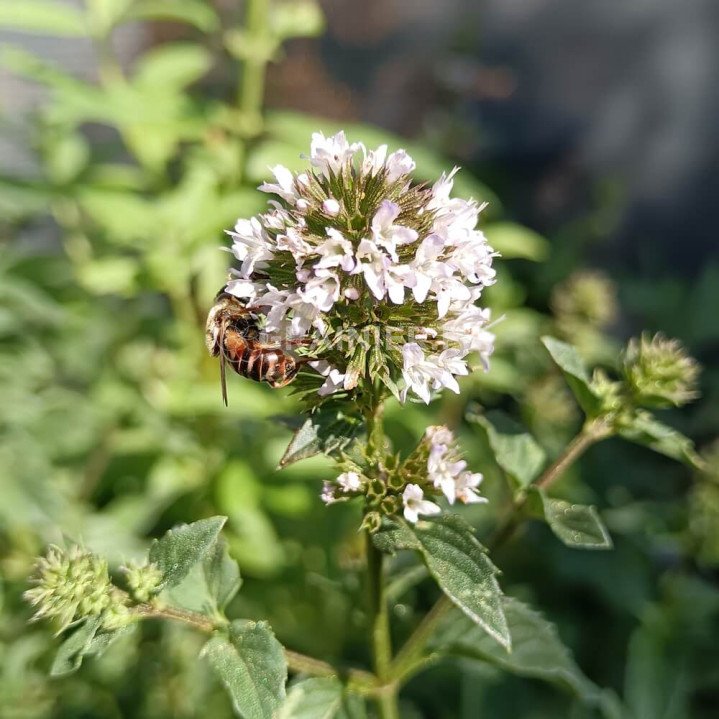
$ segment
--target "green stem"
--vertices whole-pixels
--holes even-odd
[[[374,546],[370,533],[366,532],[366,544],[369,602],[371,625],[371,640],[374,671],[383,689],[376,696],[380,719],[398,719],[397,694],[397,687],[395,682],[388,681],[390,668],[392,663],[392,653],[388,606],[383,568],[383,554]]]
[[[199,613],[167,606],[159,606],[147,603],[136,605],[133,609],[134,613],[144,618],[158,618],[179,621],[205,633],[210,633],[227,625],[227,620],[216,621],[204,615]],[[289,668],[294,672],[321,677],[342,676],[343,672],[330,664],[314,658],[285,648],[285,657]],[[360,694],[374,695],[385,689],[378,688],[376,677],[368,672],[354,669],[344,672],[349,687],[354,691]]]
[[[268,59],[263,52],[257,56],[244,57],[238,103],[245,125],[243,135],[251,137],[260,133],[262,129],[262,116],[261,112],[264,98],[266,68]],[[248,0],[244,26],[246,36],[256,42],[261,42],[268,38],[269,0]]]
[[[402,680],[415,672],[427,662],[423,656],[424,648],[443,618],[454,607],[451,601],[443,594],[423,619],[398,653],[390,669],[390,676],[396,681]],[[561,454],[542,474],[533,484],[537,487],[547,489],[559,479],[563,474],[590,446],[612,434],[612,428],[599,418],[587,422],[582,429]],[[511,537],[519,524],[522,510],[527,500],[526,491],[518,500],[513,503],[507,516],[487,543],[490,550],[495,550]]]

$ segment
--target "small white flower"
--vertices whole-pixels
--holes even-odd
[[[436,504],[423,498],[424,496],[423,490],[417,484],[408,484],[405,488],[402,496],[404,508],[404,517],[408,522],[415,523],[418,519],[420,515],[435,515],[441,512],[440,507]]]
[[[333,367],[323,360],[310,362],[309,365],[327,379],[317,392],[321,396],[326,396],[343,389],[344,385],[345,374]]]
[[[258,284],[247,279],[243,279],[232,279],[228,281],[225,287],[226,292],[239,298],[248,300],[248,304],[256,297],[258,289],[257,285]]]
[[[234,230],[228,233],[234,240],[231,250],[232,254],[242,263],[240,272],[243,277],[250,278],[253,272],[265,261],[273,258],[273,246],[271,240],[256,217],[249,220],[239,219],[236,224]]]
[[[454,443],[454,435],[450,429],[443,425],[431,426],[425,430],[425,437],[429,440],[432,445],[441,445],[448,447]]]
[[[360,297],[360,293],[358,289],[354,287],[347,287],[343,292],[344,296],[348,299],[352,301],[356,301]]]
[[[355,266],[355,260],[353,254],[353,247],[350,241],[345,238],[339,231],[333,228],[328,228],[327,231],[328,238],[316,248],[316,252],[320,255],[321,259],[313,266],[317,269],[339,267],[346,272],[352,272]]]
[[[293,204],[298,200],[298,195],[295,189],[295,178],[291,171],[282,165],[278,165],[270,169],[278,183],[263,183],[257,188],[261,191],[275,194],[281,197],[289,203]]]
[[[395,225],[394,221],[400,213],[400,206],[388,200],[384,200],[375,214],[371,223],[372,239],[375,244],[385,248],[394,262],[397,262],[396,246],[410,244],[416,241],[418,236],[416,231],[400,225]]]
[[[362,165],[362,174],[374,177],[385,165],[385,161],[387,154],[387,144],[382,144],[375,150],[368,151],[363,145],[361,145],[364,155],[364,159]]]
[[[335,484],[329,481],[324,481],[322,491],[320,495],[321,500],[327,505],[329,505],[339,501],[335,493],[336,489],[337,488]]]
[[[351,145],[347,142],[344,132],[340,132],[331,137],[327,138],[320,131],[312,135],[310,160],[312,165],[318,169],[323,176],[328,177],[332,174],[338,175],[343,166],[350,162],[354,154],[359,148],[357,142]]]
[[[403,402],[406,398],[407,391],[410,389],[427,404],[430,402],[430,389],[437,381],[440,371],[436,366],[426,360],[422,350],[417,343],[407,343],[402,347],[403,363],[402,373],[406,386],[401,395]]]
[[[340,210],[340,205],[338,201],[332,198],[327,198],[322,204],[323,211],[328,215],[333,217],[339,214]]]
[[[436,488],[441,490],[451,505],[454,503],[456,496],[456,485],[457,479],[466,468],[467,464],[464,460],[453,460],[447,447],[443,445],[436,445],[431,448],[427,466],[428,470],[428,475]]]
[[[330,270],[324,269],[320,269],[316,271],[315,275],[306,281],[304,287],[298,293],[302,301],[313,306],[320,312],[327,312],[331,310],[334,304],[340,298],[340,283],[338,277]]]
[[[362,489],[363,482],[359,474],[353,471],[349,471],[341,474],[337,477],[336,481],[342,491],[346,493],[356,492]]]
[[[373,295],[380,301],[387,295],[394,304],[400,304],[404,301],[405,274],[403,266],[393,264],[389,257],[377,247],[373,241],[364,238],[359,244],[356,253],[357,263],[352,273],[362,272],[366,283]]]
[[[480,485],[483,480],[483,475],[480,473],[472,473],[468,471],[464,471],[457,477],[455,485],[456,499],[466,504],[475,503],[487,503],[487,498],[477,494],[476,489]]]
[[[387,178],[389,182],[393,182],[415,170],[416,164],[412,158],[402,148],[388,155],[386,162],[387,172]]]
[[[303,235],[296,229],[291,227],[286,229],[286,233],[278,235],[276,241],[276,246],[278,250],[290,252],[299,264],[310,254],[313,252],[313,247],[303,239]]]

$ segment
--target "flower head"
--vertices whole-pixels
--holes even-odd
[[[647,334],[638,339],[631,339],[624,354],[624,374],[633,394],[639,403],[649,407],[681,406],[698,397],[697,384],[699,372],[699,364],[689,356],[677,340],[668,339],[660,334],[650,338]]]
[[[112,618],[111,623],[116,624],[116,615],[123,613],[124,604],[109,578],[107,564],[105,560],[76,546],[66,551],[56,546],[51,546],[45,556],[38,559],[32,581],[35,586],[24,593],[26,600],[36,607],[35,619],[53,618],[58,620],[62,630],[75,621],[94,616],[102,615],[104,619]]]
[[[243,299],[253,313],[264,319],[264,331],[280,342],[286,339],[306,342],[300,353],[322,360],[317,378],[305,375],[305,395],[317,397],[365,386],[364,378],[380,379],[388,390],[404,400],[410,393],[426,402],[443,387],[458,392],[457,377],[470,373],[469,355],[478,354],[485,369],[495,341],[489,329],[489,311],[476,306],[484,287],[496,281],[492,264],[495,253],[476,226],[482,206],[474,201],[450,197],[456,169],[429,187],[413,183],[414,160],[402,149],[389,153],[386,146],[369,150],[359,143],[350,143],[343,132],[329,138],[318,132],[312,136],[308,171],[296,175],[280,165],[271,169],[275,179],[259,188],[276,196],[267,212],[250,219],[239,219],[231,233],[233,254],[239,264],[225,290]]]

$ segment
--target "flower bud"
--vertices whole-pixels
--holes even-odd
[[[588,326],[600,329],[610,325],[616,317],[617,313],[616,287],[612,281],[600,272],[581,271],[573,274],[566,280],[555,287],[552,293],[550,304],[560,326],[571,334],[572,328],[583,329]]]
[[[25,599],[36,607],[35,619],[48,618],[58,619],[63,629],[75,620],[104,614],[108,609],[117,605],[118,601],[108,575],[106,560],[75,546],[68,550],[64,550],[56,546],[51,546],[46,555],[37,561],[34,576],[31,581],[37,586],[25,592]]]
[[[146,602],[161,589],[162,573],[154,564],[146,564],[140,565],[132,562],[122,568],[125,575],[128,587],[133,598],[140,602]]]
[[[638,403],[648,407],[681,406],[698,397],[697,386],[700,365],[687,354],[678,340],[668,339],[659,334],[651,338],[647,334],[638,339],[631,339],[625,351],[623,361],[624,374],[631,391]]]

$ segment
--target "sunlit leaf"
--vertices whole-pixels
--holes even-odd
[[[217,632],[207,643],[202,652],[228,691],[236,712],[244,719],[275,719],[277,711],[285,697],[285,685],[287,677],[287,668],[283,649],[266,622],[253,622],[237,620],[230,625],[228,637]]]
[[[127,19],[152,20],[172,20],[189,24],[203,31],[208,32],[216,29],[219,25],[219,18],[211,6],[204,0],[141,0],[135,3],[127,14]]]
[[[180,525],[170,530],[158,540],[154,541],[149,554],[150,561],[156,564],[163,573],[163,586],[168,587],[176,586],[185,578],[192,567],[204,559],[217,540],[219,533],[226,521],[226,517],[212,517],[189,524]]]
[[[484,548],[475,537],[471,527],[456,515],[447,514],[439,517],[419,521],[414,525],[401,522],[386,523],[374,537],[375,544],[383,551],[395,551],[399,549],[409,549],[419,551],[432,575],[447,596],[475,623],[482,627],[493,639],[506,648],[511,648],[511,641],[502,605],[503,595],[496,578],[498,571],[488,557]]]
[[[348,694],[340,681],[333,677],[313,677],[295,683],[290,689],[278,715],[278,719],[363,719],[367,716],[363,700],[359,697]]]

